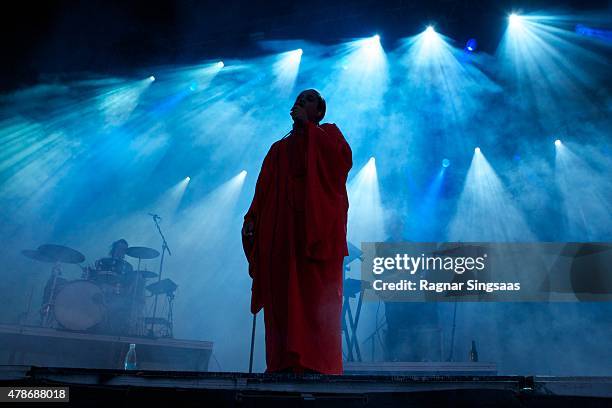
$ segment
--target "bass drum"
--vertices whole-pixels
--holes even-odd
[[[65,284],[58,292],[54,304],[54,309],[55,320],[64,328],[69,330],[82,331],[89,330],[103,321],[106,314],[106,309],[103,290],[99,286],[89,281],[82,280],[78,280]]]

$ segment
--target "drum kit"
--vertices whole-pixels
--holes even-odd
[[[124,252],[128,256],[138,260],[138,266],[135,271],[130,263],[121,258],[108,257],[96,260],[93,267],[80,265],[85,261],[85,256],[75,249],[60,245],[46,244],[35,250],[23,250],[22,254],[26,257],[39,262],[53,264],[50,277],[45,285],[40,313],[40,324],[44,327],[100,334],[121,335],[144,335],[146,319],[144,313],[146,298],[145,291],[149,292],[151,296],[160,294],[155,285],[161,281],[145,287],[146,280],[159,277],[157,273],[140,268],[142,260],[156,259],[161,254],[157,250],[146,247],[130,247]],[[62,268],[64,264],[78,264],[82,271],[81,279],[69,280],[62,276]],[[177,286],[173,282],[173,292]]]

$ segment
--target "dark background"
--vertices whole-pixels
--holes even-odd
[[[508,1],[398,0],[380,1],[368,0],[346,1],[313,0],[307,1],[241,1],[237,0],[209,1],[180,0],[174,1],[110,1],[92,0],[40,1],[24,0],[5,5],[0,17],[5,56],[1,69],[0,90],[15,89],[41,81],[44,75],[62,75],[84,71],[105,74],[129,74],[145,66],[188,63],[207,58],[247,57],[259,52],[253,45],[255,41],[265,39],[301,39],[325,43],[333,43],[348,38],[365,37],[379,32],[384,47],[398,38],[413,35],[423,30],[426,24],[434,24],[440,32],[462,43],[473,37],[478,39],[480,48],[488,52],[495,49],[505,25],[500,23],[511,11],[536,12],[541,9],[578,10],[610,10],[610,0],[574,0],[558,1],[542,0]]]

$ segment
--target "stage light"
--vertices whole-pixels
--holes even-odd
[[[381,47],[379,34],[378,36],[377,34],[373,36],[365,39],[362,44],[363,44],[364,48],[370,53],[376,53]]]
[[[242,177],[246,177],[247,173],[247,171],[245,170],[243,170],[238,174]]]
[[[284,54],[286,58],[287,63],[291,65],[297,65],[298,67],[301,60],[301,56],[303,55],[303,50],[300,48],[297,49],[292,51],[290,51]]]
[[[141,97],[144,91],[151,86],[155,78],[154,75],[140,80],[128,82],[120,86],[114,88],[100,95],[99,100],[98,108],[104,115],[105,124],[111,126],[118,126],[124,124],[130,117],[138,105]]]
[[[478,147],[477,147],[474,149],[475,153],[480,153],[481,151],[482,150]]]
[[[217,64],[218,69],[219,68],[223,68],[224,67],[224,63],[223,61],[219,61]]]
[[[185,179],[185,181],[189,182],[190,181],[190,177],[188,175]]]
[[[517,27],[521,25],[522,20],[520,16],[515,13],[511,13],[508,18],[509,19],[509,23],[511,27]]]
[[[447,235],[445,239],[447,242],[492,241],[530,241],[535,239],[527,222],[514,197],[507,191],[503,182],[487,160],[484,154],[474,154],[455,208],[455,215],[447,223],[446,227]]]
[[[380,41],[380,37],[377,35],[373,35],[375,36],[370,37],[367,42],[373,45],[379,45]]]
[[[299,69],[303,52],[304,51],[300,48],[294,50],[288,51],[278,54],[273,67],[274,75],[274,81],[273,86],[278,94],[279,97],[288,97],[292,90],[293,90]]]
[[[477,47],[477,40],[472,38],[467,41],[465,49],[470,52],[471,52],[475,51]]]
[[[338,95],[344,106],[340,114],[343,118],[349,111],[365,111],[366,106],[381,106],[388,86],[388,79],[389,73],[386,56],[378,35],[374,35],[367,37],[350,41],[342,44],[338,50],[337,57],[331,65],[332,69],[331,76],[321,86],[323,93]],[[358,88],[354,85],[359,82]]]
[[[362,58],[366,61],[360,61],[360,65],[364,63],[371,64],[372,61],[376,61],[380,59],[382,53],[384,54],[380,41],[380,37],[378,35],[374,35],[354,42],[354,44],[359,46],[361,52],[352,54],[357,58],[358,54],[360,59]]]
[[[424,37],[428,44],[435,44],[439,43],[439,41],[435,41],[439,39],[439,37],[437,33],[432,25],[428,25],[424,32]]]
[[[556,139],[555,142],[554,142],[557,147],[561,146],[562,144],[562,142],[558,139]]]
[[[442,166],[445,168],[449,167],[450,163],[450,160],[445,158],[445,159],[442,160]]]
[[[373,241],[382,241],[386,238],[384,228],[384,212],[380,192],[375,162],[375,158],[371,157],[367,162],[347,184],[347,190],[351,206],[348,212],[348,226],[347,237],[351,242]]]

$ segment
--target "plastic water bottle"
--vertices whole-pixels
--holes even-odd
[[[474,340],[472,340],[471,349],[470,348],[469,358],[471,362],[478,362],[478,354],[476,349],[476,345]]]
[[[129,350],[126,355],[124,362],[124,369],[127,370],[136,370],[137,368],[136,347],[136,345],[132,343],[129,347]]]

